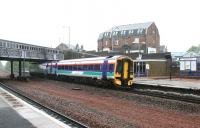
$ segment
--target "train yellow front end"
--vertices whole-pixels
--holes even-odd
[[[133,60],[131,58],[127,57],[121,57],[116,60],[116,61],[114,73],[114,84],[118,87],[131,87],[133,83],[134,79],[133,66],[134,68],[133,64]]]

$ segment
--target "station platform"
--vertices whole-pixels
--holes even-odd
[[[56,119],[48,115],[42,111],[34,107],[18,98],[11,94],[5,90],[1,88],[0,89],[0,128],[70,128],[70,127]]]
[[[172,78],[171,80],[168,78],[151,78],[145,77],[141,77],[139,78],[135,78],[135,83],[138,84],[142,84],[156,86],[164,86],[168,87],[181,88],[185,89],[200,90],[200,79],[193,79],[177,78]]]

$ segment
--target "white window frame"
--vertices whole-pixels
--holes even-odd
[[[115,43],[115,45],[119,45],[119,40],[116,40]]]

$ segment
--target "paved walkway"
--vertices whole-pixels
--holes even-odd
[[[137,78],[135,79],[135,83],[142,84],[146,84],[158,86],[167,86],[171,87],[180,88],[195,89],[200,90],[200,79],[191,79],[177,78],[167,79],[151,78],[141,77],[143,78]]]
[[[16,97],[4,90],[5,89],[0,88],[0,128],[65,128],[70,128],[70,127],[57,120],[43,112],[35,108]]]

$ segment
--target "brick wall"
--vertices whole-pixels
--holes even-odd
[[[138,50],[138,44],[134,43],[136,38],[139,38],[139,41],[140,45],[144,45],[144,43],[146,43],[145,47],[143,50],[146,52],[147,47],[151,47],[156,48],[157,52],[158,53],[159,53],[160,43],[160,38],[158,30],[155,24],[156,23],[152,23],[148,28],[145,33],[146,34],[142,34],[135,36],[137,35],[131,35],[127,34],[123,36],[112,36],[112,38],[108,37],[107,38],[105,37],[102,39],[98,40],[98,51],[102,51],[105,48],[110,48],[108,49],[112,50],[112,42],[113,44],[113,49],[115,50],[119,50],[119,49],[123,50],[123,46],[126,45],[130,46],[131,50]],[[128,33],[128,30],[127,31]],[[137,49],[134,49],[135,48]]]

